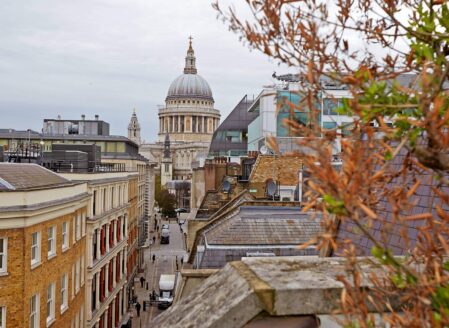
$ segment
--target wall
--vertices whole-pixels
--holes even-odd
[[[197,208],[201,207],[201,202],[204,197],[205,193],[205,169],[203,168],[196,168],[198,169],[193,169],[191,185],[190,206],[191,210]]]
[[[296,186],[298,183],[298,174],[302,166],[301,156],[283,156],[263,155],[259,155],[253,168],[249,181],[250,181],[249,186],[250,191],[256,198],[265,198],[266,196],[265,192],[267,180],[272,180],[277,182],[278,184],[286,186]]]
[[[46,312],[47,288],[50,283],[55,283],[55,320],[51,327],[66,327],[80,311],[81,307],[85,305],[84,298],[86,276],[81,284],[81,271],[79,276],[80,282],[79,292],[74,292],[72,288],[72,266],[79,260],[83,258],[85,264],[86,258],[85,253],[86,249],[85,232],[80,236],[79,240],[75,240],[74,219],[78,216],[86,215],[86,206],[84,201],[84,207],[72,211],[72,213],[56,217],[24,228],[6,229],[0,229],[0,237],[8,237],[7,275],[0,277],[0,306],[7,305],[7,327],[29,327],[30,297],[38,292],[40,296],[40,327],[46,327]],[[31,251],[32,233],[41,232],[41,246],[40,250],[41,264],[31,269]],[[62,314],[60,309],[61,303],[61,279],[64,273],[68,273],[68,308]],[[56,255],[48,260],[48,251],[47,234],[48,228],[56,225]],[[62,251],[62,222],[69,222],[69,249]]]

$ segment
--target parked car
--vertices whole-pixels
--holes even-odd
[[[175,209],[175,212],[178,213],[187,213],[188,212],[187,209],[183,208],[179,208]]]

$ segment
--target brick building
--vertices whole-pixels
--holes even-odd
[[[86,327],[104,328],[109,327],[119,327],[129,320],[127,312],[128,300],[132,295],[132,290],[127,286],[133,281],[138,269],[138,246],[137,242],[138,230],[138,172],[99,172],[97,173],[64,173],[63,176],[73,181],[82,181],[87,182],[87,187],[90,197],[87,213],[86,278]]]
[[[12,164],[0,163],[0,327],[84,327],[85,317],[85,271],[86,231],[85,226],[88,197],[86,184],[72,182],[35,164]]]

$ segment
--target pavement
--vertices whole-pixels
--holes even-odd
[[[158,283],[161,274],[172,274],[180,270],[181,262],[181,258],[186,255],[185,242],[185,236],[181,231],[176,219],[170,221],[162,220],[159,214],[157,214],[157,223],[160,232],[162,224],[169,224],[170,236],[170,240],[169,244],[160,244],[160,238],[158,238],[158,231],[154,229],[154,218],[152,218],[150,236],[151,244],[144,252],[144,257],[145,269],[143,274],[138,274],[134,284],[135,295],[138,297],[138,301],[141,305],[140,317],[138,317],[135,307],[132,309],[133,321],[132,328],[152,327],[151,323],[157,315],[161,314],[164,310],[157,309],[157,306],[152,306],[144,312],[143,303],[144,300],[149,300],[149,295],[154,289],[157,294],[159,292]],[[139,279],[142,275],[145,279],[144,285],[142,289]],[[182,225],[183,233],[187,228],[187,223]],[[156,236],[155,244],[152,244],[152,236]],[[184,215],[181,215],[180,221],[184,222]],[[154,264],[152,259],[155,254],[155,259]]]

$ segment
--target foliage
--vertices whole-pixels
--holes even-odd
[[[175,195],[169,193],[166,189],[162,189],[158,196],[156,199],[162,212],[162,215],[165,216],[174,217],[175,215],[175,209],[176,199]]]
[[[160,176],[156,176],[155,183],[155,200],[158,204],[158,205],[161,210],[163,216],[175,217],[175,211],[176,197],[165,189],[161,187],[160,178]]]
[[[385,308],[391,312],[382,316],[383,320],[395,326],[420,327],[433,326],[440,327],[449,325],[449,278],[447,257],[449,253],[448,175],[449,167],[449,95],[447,89],[449,66],[449,6],[445,0],[340,0],[335,2],[322,0],[245,0],[252,15],[244,21],[233,8],[222,9],[218,1],[213,5],[219,16],[247,45],[296,70],[300,78],[300,97],[305,100],[301,105],[310,109],[310,123],[318,118],[323,77],[348,87],[351,97],[343,101],[338,112],[354,117],[354,127],[350,136],[341,135],[342,127],[337,127],[336,133],[329,133],[316,124],[300,126],[294,122],[287,122],[302,136],[309,136],[299,141],[301,146],[314,150],[303,156],[310,173],[307,209],[313,208],[323,212],[323,224],[327,230],[319,239],[319,248],[330,248],[333,253],[346,256],[352,280],[341,278],[344,287],[340,309],[345,318],[342,323],[349,327],[371,327],[378,324],[368,309],[374,307],[381,314]],[[373,244],[372,255],[376,258],[383,273],[370,278],[377,292],[368,296],[360,286],[361,273],[357,264],[357,249],[350,238],[339,242],[336,238],[336,230],[343,224],[354,227]],[[431,184],[433,193],[430,206],[421,213],[414,214],[419,187],[423,184]],[[398,229],[404,247],[408,249],[408,256],[401,258],[393,256],[394,250],[389,248],[388,240],[394,229]],[[337,139],[341,139],[342,149],[340,156],[344,165],[339,171],[331,164],[332,150],[329,145]],[[402,306],[397,313],[387,301],[391,295],[400,296]],[[408,231],[411,226],[418,227],[418,239],[412,241]],[[391,208],[391,216],[387,218],[382,215],[382,205]],[[373,234],[373,225],[382,226],[381,234]],[[404,76],[410,77],[409,83],[399,83]]]

